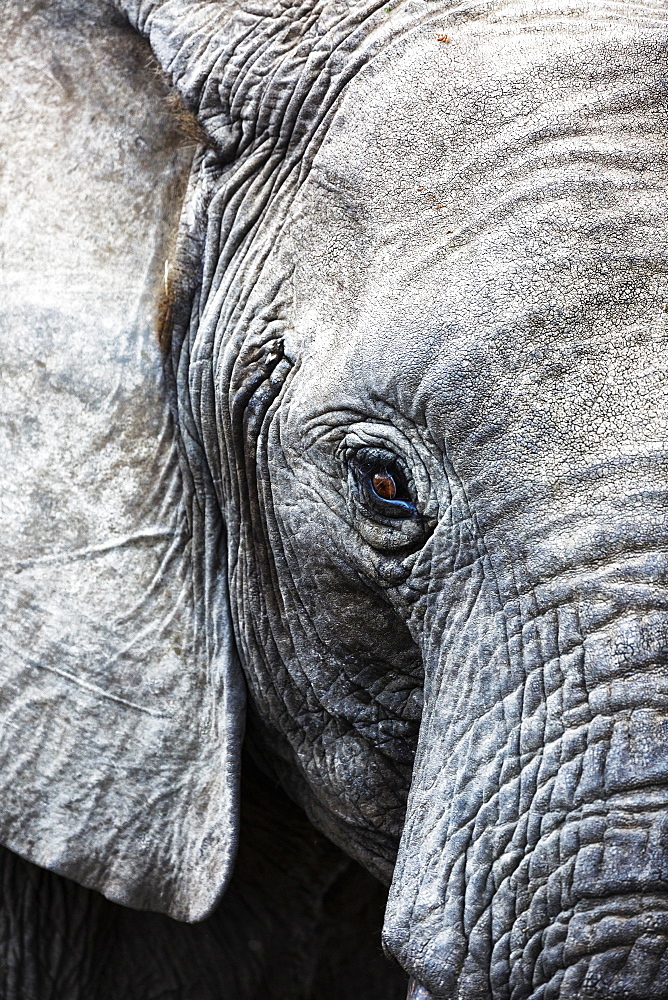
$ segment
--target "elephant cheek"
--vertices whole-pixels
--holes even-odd
[[[426,702],[405,826],[391,890],[384,932],[385,947],[415,979],[414,996],[475,1000],[594,997],[645,1000],[668,997],[668,712],[664,690],[666,612],[644,610],[636,615],[611,614],[607,621],[584,623],[583,609],[565,605],[525,619],[521,631],[485,603],[484,587],[475,613],[455,629],[446,612],[433,620],[442,645],[427,664]]]

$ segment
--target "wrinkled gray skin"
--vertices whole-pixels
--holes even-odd
[[[495,0],[487,4],[427,2],[283,4],[127,0],[121,7],[150,45],[207,134],[194,159],[176,258],[168,377],[195,544],[198,540],[210,630],[228,613],[249,696],[247,746],[257,766],[275,778],[325,836],[390,885],[384,947],[418,983],[412,994],[446,1000],[660,999],[668,995],[668,826],[666,544],[666,98],[668,19],[650,3]],[[409,507],[383,507],[364,478],[386,469],[394,474]],[[224,609],[214,589],[227,581]]]
[[[144,829],[129,828],[140,858],[149,852],[151,826],[161,809],[148,758],[133,789],[129,764],[149,741],[126,702],[153,704],[168,718],[162,690],[172,693],[164,650],[175,646],[190,608],[164,558],[179,543],[179,484],[169,457],[172,442],[154,317],[172,232],[177,222],[194,149],[175,119],[166,84],[155,71],[147,44],[109,4],[53,0],[47,5],[12,1],[0,18],[4,71],[0,99],[0,484],[0,674],[3,753],[0,804],[3,837],[25,856],[53,868],[61,842],[83,826],[79,864],[71,847],[64,867],[81,882],[113,892],[111,862],[96,881],[90,874],[100,832],[119,855],[129,799],[137,795]],[[406,976],[383,957],[379,939],[387,890],[321,835],[272,782],[244,760],[238,852],[223,902],[207,919],[189,926],[161,914],[130,909],[0,848],[0,997],[4,1000],[220,1000],[224,998],[331,1000],[406,996]],[[172,713],[178,727],[170,742],[186,739],[194,705],[188,701]],[[202,825],[195,784],[187,782],[185,802],[195,830]],[[175,838],[179,812],[170,795],[165,830]],[[126,856],[116,866],[130,883],[136,862]],[[46,856],[34,847],[41,822],[46,829]],[[34,801],[56,806],[41,819]],[[166,747],[159,762],[172,784]],[[126,696],[123,703],[102,697],[112,689]],[[37,692],[34,715],[27,694],[32,682]],[[105,783],[103,767],[108,761],[116,780]],[[117,708],[127,714],[114,718],[104,714]],[[190,662],[176,664],[185,677]],[[95,757],[93,738],[105,753]],[[192,764],[206,774],[200,756]],[[17,831],[9,824],[16,808]],[[68,824],[57,813],[65,805]]]

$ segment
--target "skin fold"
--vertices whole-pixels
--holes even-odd
[[[231,648],[248,695],[245,740],[249,771],[304,813],[336,871],[344,853],[389,887],[382,942],[421,1000],[659,1000],[668,994],[666,474],[668,293],[665,251],[667,128],[665,11],[651,3],[494,0],[491,4],[426,2],[285,4],[128,0],[116,6],[148,43],[201,132],[184,201],[164,312],[165,376],[193,560],[198,627],[216,650]],[[201,727],[226,733],[226,775],[238,775],[239,701],[229,697],[224,718]],[[177,915],[202,916],[204,895],[176,884]],[[368,997],[404,990],[406,980],[377,972]],[[305,905],[321,912],[334,879]],[[235,914],[234,878],[218,912]],[[373,488],[389,478],[396,490],[389,500]],[[159,885],[159,865],[143,877]],[[238,995],[255,996],[259,979]],[[232,806],[222,826],[236,825]]]
[[[232,610],[253,707],[251,736],[265,763],[326,834],[380,877],[389,878],[401,836],[385,925],[385,947],[435,998],[663,996],[667,982],[663,962],[663,671],[666,383],[664,373],[665,98],[661,81],[665,27],[648,5],[635,20],[622,3],[580,9],[535,5],[521,18],[511,2],[477,19],[468,8],[406,18],[406,24],[355,75],[308,154],[306,166],[266,194],[263,223],[223,268],[204,237],[205,283],[187,334],[190,356],[210,356],[216,406],[198,418],[205,449],[228,517]],[[421,517],[395,520],[368,512],[356,468],[358,457],[400,470]],[[229,410],[263,352],[268,389],[249,417]],[[211,214],[226,212],[213,194],[201,232],[218,231]],[[190,381],[191,406],[201,413],[204,396]]]
[[[381,885],[316,832],[301,811],[246,760],[244,770],[241,846],[232,881],[221,906],[206,920],[188,926],[162,914],[141,912],[114,904],[97,893],[29,863],[4,849],[0,851],[0,995],[7,1000],[72,1000],[167,997],[188,1000],[217,1000],[221,997],[324,998],[386,997],[404,1000],[407,978],[383,956],[379,941],[386,893]]]
[[[240,762],[239,847],[223,900],[207,918],[188,924],[164,914],[166,881],[157,858],[179,838],[178,788],[168,763],[194,722],[203,745],[211,721],[200,719],[187,691],[203,668],[188,637],[188,572],[171,574],[184,537],[180,482],[156,332],[169,255],[199,131],[159,72],[147,44],[108,3],[54,1],[48,5],[11,1],[0,25],[7,77],[0,98],[0,264],[0,454],[0,665],[2,754],[0,807],[3,836],[22,856],[0,847],[0,996],[5,1000],[69,1000],[270,998],[274,1000],[405,997],[407,975],[383,955],[380,938],[387,889],[320,834],[295,804],[247,758]],[[178,722],[160,746],[159,771],[168,778],[158,790],[153,783],[156,754],[137,769],[140,835],[123,825],[133,793],[127,756],[152,746],[160,718]],[[191,776],[179,777],[201,855],[206,760],[190,750]],[[115,896],[109,880],[114,868],[132,882],[135,863],[121,849],[127,831],[146,871],[134,908],[119,905],[86,884]],[[89,872],[99,859],[96,830],[115,846],[99,882]],[[62,836],[71,836],[82,803],[85,815],[81,852],[69,841],[63,878]],[[44,823],[47,857],[35,850],[42,806],[56,806]],[[148,829],[165,807],[168,821],[155,848]],[[166,671],[183,645],[175,691]],[[38,692],[33,717],[23,716],[32,682]],[[146,906],[150,883],[160,883],[161,898]],[[215,772],[224,774],[224,759],[216,745]],[[7,820],[18,812],[18,838]],[[112,725],[100,712],[120,710]],[[105,809],[104,788],[112,794],[112,809]]]

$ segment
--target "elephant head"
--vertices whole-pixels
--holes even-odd
[[[217,901],[233,863],[244,686],[248,690],[247,741],[252,753],[332,840],[390,885],[385,947],[415,979],[415,996],[485,998],[664,997],[668,988],[668,769],[666,695],[666,310],[666,20],[650,3],[495,0],[487,4],[414,1],[269,3],[208,0],[124,0],[119,6],[153,51],[203,133],[190,175],[163,311],[167,380],[175,431],[162,459],[166,541],[148,593],[160,595],[160,641],[126,647],[82,678],[62,660],[63,633],[49,633],[44,662],[26,655],[34,636],[23,635],[2,702],[10,721],[37,734],[6,772],[14,791],[3,805],[3,838],[10,846],[119,900],[197,920]]]

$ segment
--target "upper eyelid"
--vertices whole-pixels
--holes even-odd
[[[388,449],[378,448],[368,445],[364,445],[355,449],[350,449],[347,456],[347,464],[352,464],[362,471],[367,472],[374,468],[384,468],[390,471],[394,467],[405,480],[408,485],[412,485],[413,479],[412,473],[400,455],[395,454]],[[364,457],[365,452],[371,453],[368,457]]]

